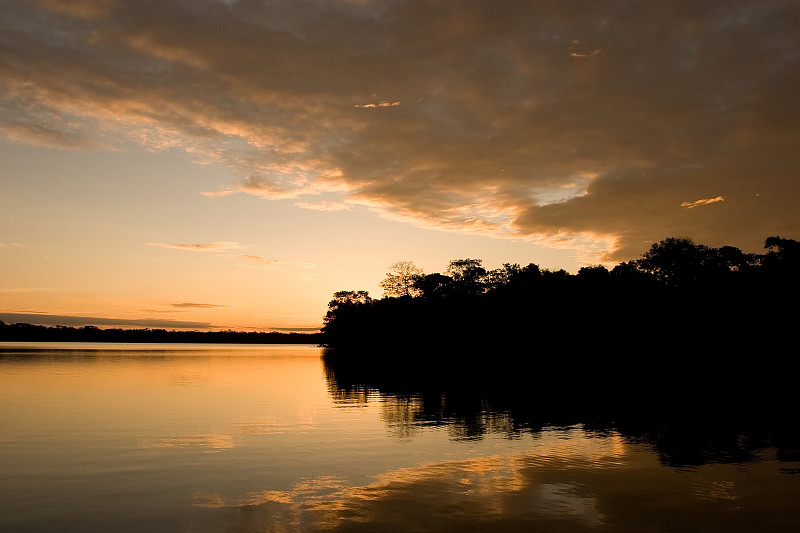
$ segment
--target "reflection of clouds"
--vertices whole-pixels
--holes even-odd
[[[302,431],[315,428],[315,420],[313,412],[306,410],[302,410],[294,414],[294,417],[290,419],[269,415],[238,420],[233,423],[232,432],[236,435],[262,435]]]
[[[311,430],[316,426],[313,411],[299,411],[291,420],[280,417],[270,416],[255,417],[234,421],[229,430],[224,433],[202,433],[191,435],[184,435],[169,437],[149,443],[146,447],[157,448],[188,448],[192,447],[207,448],[212,451],[219,451],[231,449],[241,444],[241,437],[264,435],[272,435]]]
[[[182,371],[173,376],[170,383],[174,386],[187,386],[207,383],[211,381],[211,375],[207,372],[195,370],[182,370]]]
[[[233,448],[235,444],[233,437],[229,435],[221,434],[199,434],[195,435],[170,437],[152,443],[147,447],[158,448],[174,448],[181,449],[194,447],[203,448],[207,448],[211,451],[219,451]]]
[[[289,426],[280,422],[274,417],[263,417],[263,418],[239,421],[234,424],[233,430],[236,434],[245,435],[257,435],[283,433],[289,429]]]
[[[695,497],[702,499],[735,501],[739,499],[734,481],[726,480],[717,481],[713,480],[704,479],[696,481],[692,486],[692,491]]]
[[[213,491],[194,493],[194,506],[217,512],[224,530],[237,531],[589,531],[678,531],[709,526],[722,531],[748,531],[754,522],[743,521],[740,512],[776,497],[774,486],[765,486],[757,474],[754,485],[740,485],[741,466],[715,465],[699,470],[679,471],[661,466],[652,452],[626,443],[615,433],[595,434],[577,427],[543,430],[530,448],[524,450],[452,461],[437,461],[378,474],[371,484],[352,486],[342,475],[323,475],[301,479],[286,490],[261,490],[234,497]],[[794,501],[791,491],[779,496],[782,505]],[[764,464],[763,468],[774,472],[774,464]],[[758,463],[747,467],[758,470]]]
[[[536,495],[536,500],[533,504],[533,509],[539,513],[556,517],[569,517],[594,525],[599,525],[603,523],[603,517],[597,508],[597,502],[595,497],[580,494],[580,486],[570,483],[543,483]]]
[[[601,459],[605,461],[621,461],[626,454],[626,446],[622,437],[616,434],[594,434],[583,429],[579,426],[570,426],[568,427],[546,430],[533,437],[546,443],[546,454],[557,457],[566,457],[583,460],[589,463]]]
[[[241,498],[227,499],[220,494],[199,492],[194,495],[194,505],[210,509],[235,508],[238,512],[225,514],[226,518],[239,522],[226,525],[238,530],[257,526],[266,530],[298,529],[307,530],[363,529],[380,531],[385,527],[424,531],[466,527],[473,529],[481,522],[524,524],[528,527],[556,522],[575,526],[592,527],[605,523],[595,498],[583,483],[574,482],[567,467],[570,458],[517,453],[457,461],[438,462],[391,471],[379,476],[376,482],[363,486],[347,486],[345,480],[336,476],[323,476],[300,481],[286,491],[268,490],[250,493]]]

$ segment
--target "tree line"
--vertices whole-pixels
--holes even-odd
[[[73,327],[63,326],[46,326],[23,323],[9,324],[0,321],[0,340],[6,341],[49,342],[109,342],[184,343],[226,343],[249,344],[319,344],[322,338],[320,333],[272,332],[244,332],[231,330],[217,331],[187,331],[143,328],[141,329],[99,328],[95,326]]]
[[[337,291],[328,305],[322,330],[325,345],[353,349],[395,348],[406,350],[433,346],[453,352],[470,348],[484,349],[488,346],[544,347],[564,353],[605,348],[614,352],[680,350],[680,355],[758,348],[758,344],[789,334],[797,302],[800,261],[800,242],[775,236],[765,239],[764,253],[746,253],[734,246],[708,247],[684,237],[670,237],[652,245],[640,258],[620,263],[610,269],[600,265],[582,267],[576,274],[529,265],[507,264],[492,271],[484,267],[481,260],[468,258],[450,261],[444,273],[424,273],[410,261],[395,262],[380,285],[384,290],[383,298],[372,298],[366,290]]]

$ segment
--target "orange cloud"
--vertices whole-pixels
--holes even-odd
[[[665,5],[656,10],[631,9],[621,0],[583,4],[515,2],[500,11],[487,3],[449,4],[409,1],[388,4],[325,2],[324,16],[307,17],[302,4],[257,2],[157,4],[43,0],[38,3],[0,3],[0,17],[11,30],[0,36],[0,134],[17,142],[74,149],[121,149],[132,140],[154,150],[178,147],[202,162],[226,164],[238,180],[206,197],[245,193],[269,199],[295,199],[300,207],[327,209],[362,204],[384,215],[450,231],[475,232],[559,246],[570,241],[580,253],[600,253],[622,259],[640,254],[644,243],[672,235],[690,235],[696,240],[756,248],[768,234],[800,234],[796,170],[800,165],[800,102],[793,97],[800,82],[799,36],[794,5],[753,0]],[[707,190],[725,190],[738,209],[703,209],[682,217],[678,205],[689,209],[721,200],[702,198]],[[208,245],[153,245],[208,252]],[[307,197],[328,193],[321,203]],[[390,107],[392,112],[361,112]]]
[[[393,107],[401,105],[399,101],[392,102],[386,101],[382,101],[378,103],[360,104],[353,105],[357,108],[368,108],[389,107]]]
[[[225,305],[214,304],[196,303],[176,303],[174,304],[170,304],[174,307],[181,308],[201,308],[199,309],[213,308],[228,307]]]
[[[145,243],[150,246],[192,251],[207,252],[217,252],[235,250],[244,248],[246,247],[239,243],[230,241],[218,241],[211,243],[201,243],[181,244],[161,243],[155,242]]]
[[[714,203],[721,202],[725,202],[724,197],[720,196],[716,196],[718,197],[703,199],[699,199],[693,202],[682,202],[680,207],[684,207],[688,209],[691,209],[698,206],[707,205]]]

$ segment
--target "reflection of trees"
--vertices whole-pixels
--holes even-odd
[[[800,370],[800,360],[793,354],[797,298],[800,293],[800,242],[774,237],[765,242],[766,254],[746,254],[733,247],[711,248],[686,239],[670,239],[654,244],[641,259],[621,264],[610,271],[601,266],[582,268],[576,275],[508,264],[494,271],[485,271],[477,259],[454,261],[446,274],[428,274],[417,279],[420,296],[372,300],[356,296],[332,303],[324,330],[330,349],[326,358],[333,396],[345,394],[370,402],[370,394],[389,399],[414,398],[403,412],[385,415],[398,427],[422,427],[426,424],[449,427],[454,438],[479,438],[491,432],[511,436],[557,425],[580,424],[600,430],[618,430],[629,439],[641,439],[655,446],[665,462],[679,464],[745,460],[768,442],[777,445],[782,457],[796,457],[798,421],[795,378]]]
[[[382,418],[397,437],[411,437],[428,427],[446,428],[452,439],[480,439],[492,434],[516,439],[525,434],[538,435],[546,428],[576,426],[598,435],[620,434],[627,442],[651,445],[665,465],[688,466],[710,463],[752,462],[765,448],[774,447],[782,460],[800,459],[800,427],[791,394],[740,387],[739,383],[729,382],[715,386],[688,379],[655,377],[645,383],[628,385],[622,375],[615,380],[608,374],[596,375],[596,383],[571,377],[565,372],[549,380],[532,380],[531,375],[509,374],[487,362],[468,371],[451,368],[417,366],[421,359],[410,354],[406,362],[390,369],[362,361],[356,364],[336,350],[325,351],[324,361],[329,390],[335,401],[382,402]]]

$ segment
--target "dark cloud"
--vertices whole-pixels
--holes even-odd
[[[72,148],[110,146],[132,139],[154,148],[182,146],[202,159],[224,161],[243,178],[221,193],[246,192],[270,198],[297,198],[299,205],[324,209],[361,204],[391,215],[435,226],[577,246],[616,258],[640,254],[650,241],[673,235],[688,235],[709,245],[735,244],[752,250],[769,234],[800,235],[797,180],[800,107],[795,93],[800,82],[800,9],[795,1],[742,0],[665,2],[537,2],[319,1],[65,2],[50,0],[39,2],[6,1],[0,8],[0,86],[2,97],[1,128],[10,139]],[[725,200],[686,209],[685,204],[718,197]]]

